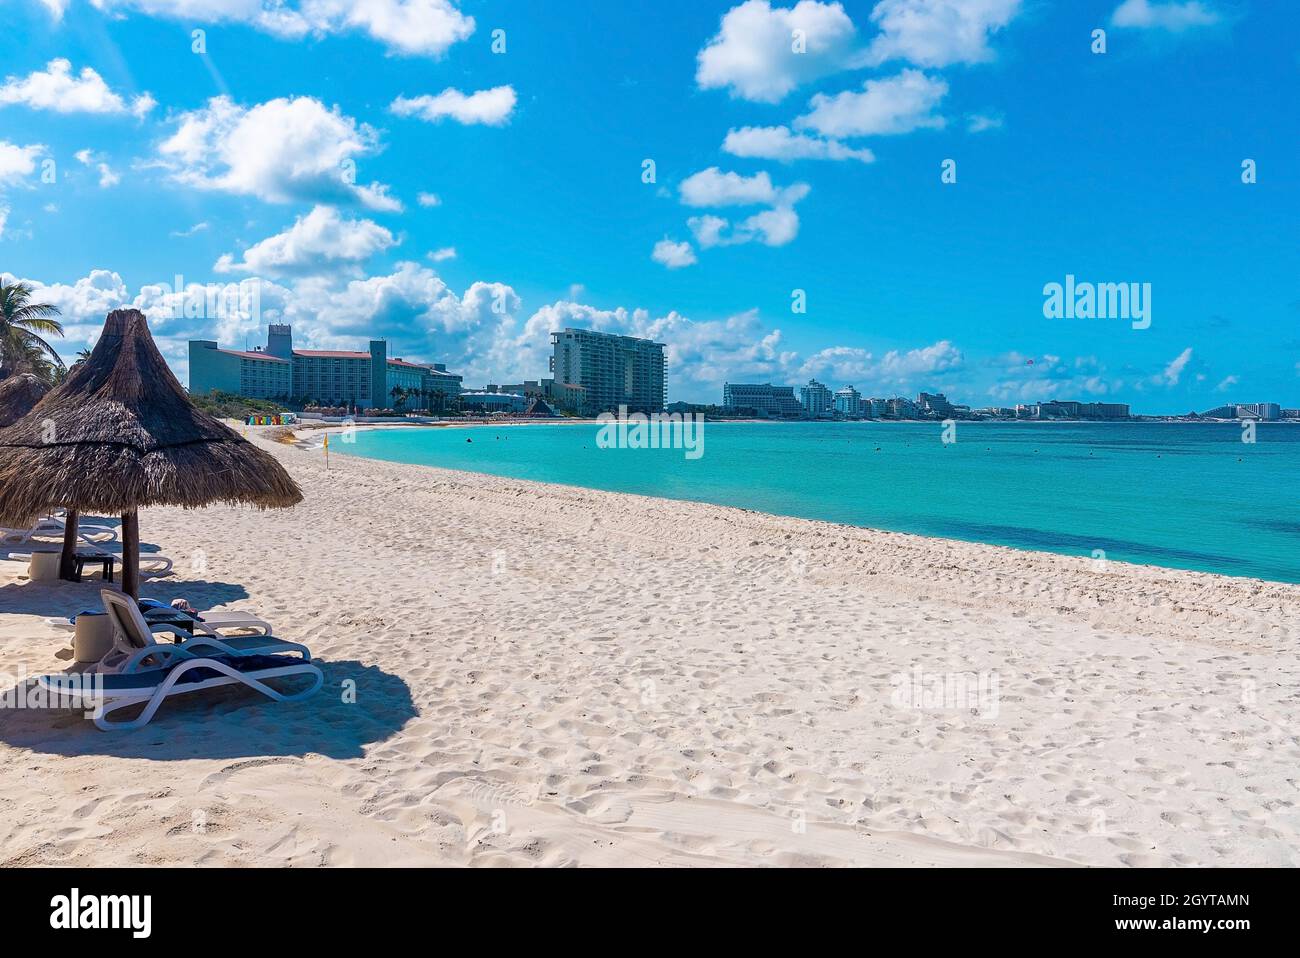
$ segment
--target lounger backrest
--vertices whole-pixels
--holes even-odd
[[[135,601],[121,593],[104,588],[101,592],[101,598],[112,623],[114,632],[114,643],[118,651],[128,654],[157,644]]]

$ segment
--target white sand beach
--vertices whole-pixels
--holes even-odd
[[[142,538],[178,560],[174,577],[144,583],[144,596],[260,612],[283,638],[308,643],[327,675],[323,692],[304,703],[278,705],[244,691],[222,690],[173,701],[141,732],[101,733],[76,712],[0,710],[0,865],[1006,865],[1300,865],[1300,587],[832,526],[727,509],[332,456],[259,439],[303,485],[305,503],[290,511],[149,509],[141,514]],[[97,604],[97,584],[31,585],[20,562],[0,562],[0,671],[39,674],[70,666],[69,635],[41,623]],[[975,709],[928,702],[914,709],[899,681],[925,684],[977,677],[984,692]]]

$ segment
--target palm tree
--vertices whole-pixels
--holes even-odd
[[[12,373],[30,373],[50,387],[59,385],[66,377],[68,371],[57,356],[52,359],[42,350],[34,344],[26,347],[21,355],[13,362]]]
[[[18,282],[7,284],[0,280],[0,379],[21,371],[38,357],[55,368],[62,369],[63,364],[54,348],[42,338],[42,334],[63,336],[63,327],[54,317],[59,315],[59,309],[53,305],[30,302],[33,288],[30,284]]]

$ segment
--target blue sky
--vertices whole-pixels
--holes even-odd
[[[1068,397],[1129,402],[1140,412],[1203,410],[1226,401],[1300,403],[1300,189],[1297,185],[1300,9],[1259,0],[1078,0],[904,0],[779,3],[432,0],[4,0],[13,43],[0,86],[0,272],[35,282],[66,314],[68,354],[92,340],[108,308],[129,303],[145,309],[167,356],[184,380],[186,340],[211,337],[238,347],[263,341],[266,322],[292,321],[299,344],[342,348],[383,334],[405,358],[447,362],[473,385],[545,376],[549,330],[572,324],[654,337],[669,345],[671,399],[719,401],[723,380],[853,384],[871,396],[939,389],[975,406]],[[1046,319],[1043,287],[1070,274],[1080,282],[1151,284],[1151,328],[1118,319]],[[941,182],[943,161],[956,161],[956,183]],[[1256,183],[1242,183],[1244,160],[1255,161]],[[1095,29],[1105,30],[1105,53],[1093,53]]]

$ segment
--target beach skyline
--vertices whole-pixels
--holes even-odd
[[[868,395],[945,391],[979,407],[1064,398],[1130,403],[1138,413],[1165,414],[1262,399],[1293,406],[1300,377],[1296,244],[1281,242],[1300,205],[1285,166],[1298,146],[1277,72],[1295,70],[1272,10],[1249,4],[1093,2],[1064,7],[1007,0],[963,6],[958,20],[905,23],[900,4],[669,4],[653,17],[631,7],[576,1],[560,12],[435,3],[447,15],[406,37],[379,20],[349,23],[323,16],[290,26],[200,3],[174,15],[165,4],[18,2],[13,8],[23,42],[8,61],[0,93],[4,133],[2,268],[63,309],[70,350],[89,344],[106,308],[133,304],[154,317],[162,351],[184,382],[189,338],[255,344],[271,322],[293,322],[305,346],[334,350],[386,335],[396,356],[447,363],[473,383],[535,378],[549,331],[571,325],[641,335],[668,344],[671,401],[716,402],[724,381],[852,384]],[[214,317],[199,305],[233,286],[237,296]]]

